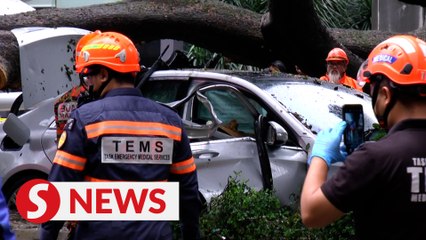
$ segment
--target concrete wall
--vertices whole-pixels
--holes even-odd
[[[419,6],[408,4],[403,3],[397,0],[373,0],[372,5],[372,29],[384,31],[388,31],[398,33],[404,33],[412,31],[424,26],[425,12],[424,8]]]

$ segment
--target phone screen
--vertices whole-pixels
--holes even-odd
[[[364,117],[362,105],[358,104],[348,104],[343,106],[342,111],[342,115],[343,119],[347,124],[346,128],[344,132],[344,141],[348,154],[352,153],[358,146],[364,142]]]

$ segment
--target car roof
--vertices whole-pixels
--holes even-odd
[[[342,106],[345,104],[358,104],[362,105],[364,114],[365,130],[373,129],[377,121],[372,108],[370,96],[357,90],[338,84],[338,85],[320,80],[316,79],[298,79],[292,78],[288,79],[284,78],[276,79],[271,79],[266,78],[251,80],[255,85],[271,94],[296,116],[303,123],[315,133],[323,129],[332,127],[342,120]]]
[[[154,72],[153,77],[165,77],[170,76],[186,78],[190,77],[197,78],[210,78],[220,80],[231,83],[237,84],[248,89],[253,89],[253,85],[274,97],[292,113],[308,128],[315,133],[325,128],[332,127],[342,120],[341,112],[343,104],[362,104],[365,117],[365,130],[372,129],[377,120],[371,106],[371,97],[366,93],[337,84],[304,75],[296,75],[284,73],[273,74],[262,71],[258,72],[248,71],[212,70],[198,70],[171,70]]]

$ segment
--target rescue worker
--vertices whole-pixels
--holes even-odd
[[[349,61],[347,55],[343,49],[339,48],[333,48],[328,54],[326,60],[327,66],[327,70],[326,75],[319,78],[322,80],[329,81],[337,84],[341,84],[346,86],[352,88],[362,91],[362,87],[358,85],[356,80],[346,75],[347,65],[348,67]]]
[[[352,210],[355,223],[356,239],[426,239],[426,179],[425,175],[426,143],[424,139],[426,131],[426,42],[409,35],[396,35],[378,44],[370,53],[366,64],[361,67],[359,82],[370,82],[373,109],[380,124],[389,131],[386,136],[375,142],[366,142],[345,158],[339,150],[343,132],[346,126],[344,120],[333,128],[321,131],[316,138],[309,160],[310,164],[301,195],[301,213],[303,223],[309,227],[323,227],[335,221]],[[344,165],[332,176],[327,179],[328,170],[331,164],[344,160]]]
[[[82,76],[80,76],[80,84],[71,88],[55,101],[54,106],[54,110],[55,120],[56,126],[57,140],[59,139],[63,131],[65,125],[70,116],[71,112],[80,105],[85,102],[89,99],[87,91],[88,86],[84,82]],[[92,32],[81,37],[76,46],[76,55],[78,55],[81,50],[82,46],[92,37],[97,34]]]
[[[181,118],[171,109],[141,96],[141,91],[133,87],[136,74],[140,71],[139,54],[132,41],[122,34],[115,32],[103,32],[97,31],[95,36],[89,39],[76,57],[76,71],[83,74],[92,91],[88,91],[96,99],[79,107],[72,112],[58,143],[58,148],[48,180],[50,181],[179,181],[179,190],[180,218],[182,229],[182,235],[184,239],[199,239],[199,217],[201,204],[198,193],[198,185],[196,168],[190,147],[188,138],[183,128]],[[172,239],[172,230],[169,221],[79,221],[72,239]],[[172,159],[166,163],[160,164],[142,160],[128,160],[124,163],[117,159],[110,163],[110,157],[107,164],[103,153],[116,150],[104,143],[115,139],[130,140],[135,138],[142,139],[162,138],[165,143],[164,147],[172,148]],[[56,239],[59,231],[64,223],[60,221],[50,221],[41,225],[40,240]]]

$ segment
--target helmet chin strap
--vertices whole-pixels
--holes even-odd
[[[107,85],[111,82],[112,78],[108,75],[108,79],[104,82],[101,85],[97,91],[94,91],[94,89],[93,85],[89,87],[89,95],[91,95],[96,101],[96,99],[100,99],[101,98],[101,94]]]

